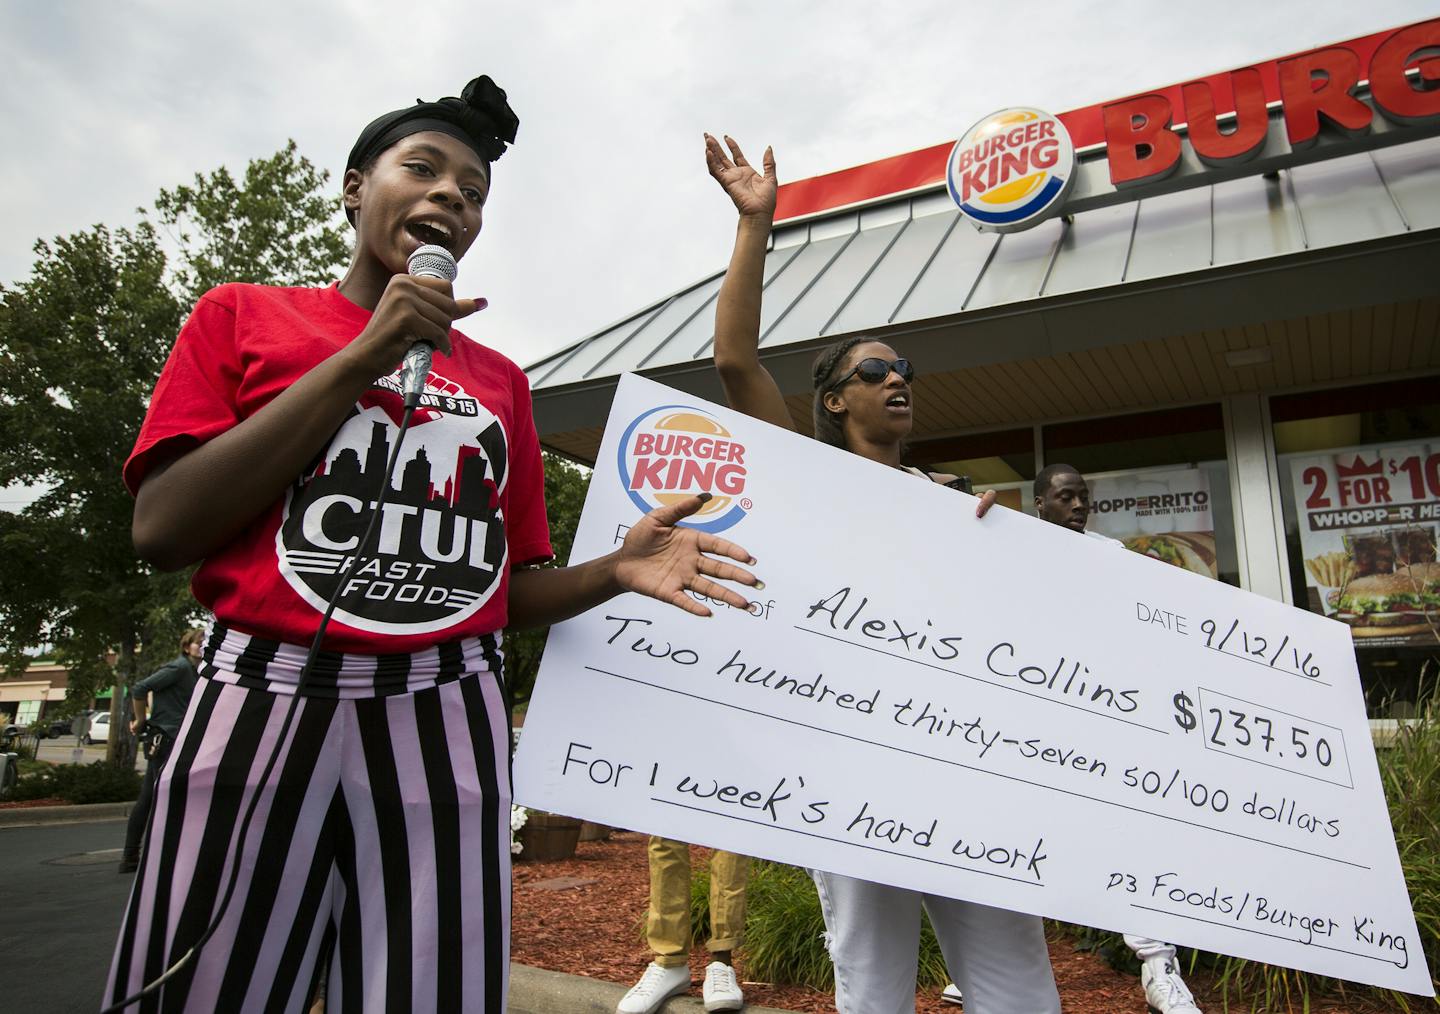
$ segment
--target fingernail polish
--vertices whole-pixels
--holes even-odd
[[[712,499],[712,494],[708,492],[701,492],[698,496],[702,504],[707,502]]]
[[[476,311],[487,309],[488,305],[488,299],[481,297],[475,300],[476,304]]]
[[[766,586],[763,581],[757,581],[753,587],[757,590],[763,590]]]

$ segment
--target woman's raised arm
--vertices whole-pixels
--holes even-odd
[[[732,199],[739,214],[736,239],[732,257],[717,299],[714,352],[716,367],[730,407],[786,429],[796,429],[781,393],[770,372],[761,364],[758,351],[764,261],[775,208],[777,184],[773,152],[767,147],[762,160],[763,175],[749,164],[737,143],[726,135],[730,156],[713,136],[705,134],[708,171]]]

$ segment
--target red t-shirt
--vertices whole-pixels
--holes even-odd
[[[424,397],[406,434],[372,552],[358,566],[353,556],[384,474],[403,410],[397,373],[374,382],[330,440],[276,503],[252,521],[236,538],[204,560],[191,582],[195,597],[229,627],[299,645],[309,645],[336,582],[346,585],[326,634],[326,649],[359,653],[415,652],[438,643],[500,630],[506,624],[509,565],[552,557],[543,499],[543,473],[527,378],[512,361],[452,330],[452,356],[436,356]],[[372,315],[331,288],[315,289],[229,284],[203,295],[177,338],[122,477],[133,494],[155,462],[202,444],[247,418],[359,334]]]

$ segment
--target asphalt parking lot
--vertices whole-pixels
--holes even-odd
[[[100,822],[0,828],[0,865],[5,875],[0,898],[0,965],[4,970],[3,1008],[11,1012],[33,1011],[93,1014],[97,1011],[122,913],[133,877],[116,873],[126,825],[124,819]]]

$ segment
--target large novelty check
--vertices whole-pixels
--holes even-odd
[[[629,375],[620,383],[573,549],[576,560],[608,553],[642,512],[684,492],[711,489],[717,496],[693,522],[747,547],[766,586],[749,612],[714,603],[705,619],[627,594],[552,630],[515,764],[515,798],[526,805],[743,853],[1429,995],[1432,991],[1387,815],[1348,630],[1342,625],[1000,508],[977,521],[972,498]]]

